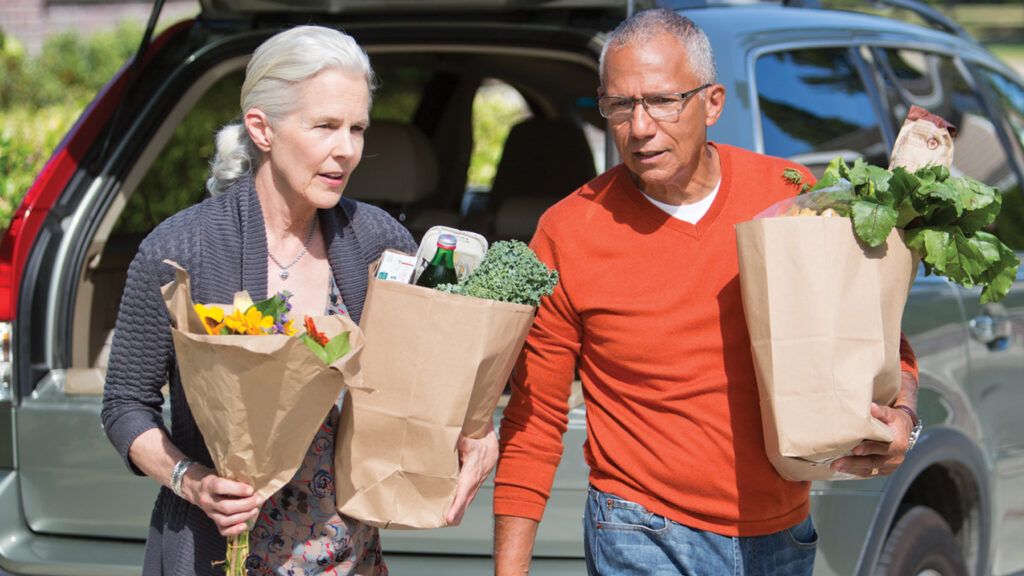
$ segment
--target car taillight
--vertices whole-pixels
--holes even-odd
[[[8,322],[0,322],[0,401],[12,400],[12,377],[11,332],[11,324]]]

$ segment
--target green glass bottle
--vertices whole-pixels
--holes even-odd
[[[456,284],[458,280],[454,265],[454,253],[456,246],[456,237],[451,234],[442,234],[438,237],[437,250],[431,261],[425,268],[417,280],[416,285],[429,288],[434,288],[441,284]]]

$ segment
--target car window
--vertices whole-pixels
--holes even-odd
[[[757,58],[755,74],[764,150],[768,154],[792,159],[814,169],[822,169],[835,156],[841,155],[850,160],[860,155],[874,164],[887,165],[888,147],[865,85],[850,51],[845,48],[817,48],[768,53]]]
[[[982,80],[987,83],[1006,120],[1009,137],[1020,165],[1024,168],[1024,87],[1003,75],[987,69],[982,69],[980,75]],[[1024,193],[1018,180],[1015,187],[1004,189],[1003,207],[995,226],[995,233],[1009,246],[1017,250],[1024,250]]]
[[[409,124],[414,122],[425,88],[431,76],[431,71],[422,67],[404,67],[376,68],[378,87],[373,96],[373,106],[371,110],[371,120],[386,120]]]
[[[964,174],[1001,190],[1004,194],[1004,216],[996,226],[1008,245],[1022,247],[1021,220],[1013,215],[1020,212],[1020,180],[1000,139],[996,123],[990,117],[980,96],[952,57],[920,50],[900,49],[876,50],[882,88],[897,126],[901,124],[910,106],[917,105],[939,115],[957,127],[952,168],[954,174]]]
[[[214,152],[213,136],[221,126],[238,119],[238,96],[244,76],[243,70],[227,75],[217,81],[197,102],[178,127],[130,198],[113,231],[113,236],[130,236],[145,235],[164,219],[204,198],[206,194],[205,182],[208,176],[208,163]]]
[[[485,79],[474,96],[472,117],[473,127],[473,151],[467,181],[467,187],[475,191],[484,191],[489,190],[494,179],[507,137],[513,126],[531,115],[529,107],[525,99],[515,88],[504,82],[494,79]]]
[[[957,127],[957,136],[954,142],[953,172],[964,174],[1005,191],[1019,185],[995,125],[985,109],[980,98],[951,57],[916,50],[898,49],[878,50],[879,66],[882,72],[882,84],[895,125],[901,125],[910,106],[917,105],[939,115]]]

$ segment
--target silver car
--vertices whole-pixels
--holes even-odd
[[[138,574],[157,485],[128,472],[102,432],[98,418],[109,343],[127,268],[141,238],[163,218],[201,199],[213,129],[237,116],[237,96],[246,59],[259,43],[284,26],[311,22],[344,28],[367,49],[382,79],[365,156],[346,194],[389,209],[417,235],[436,223],[478,230],[491,238],[530,238],[538,215],[554,201],[618,160],[596,108],[597,60],[604,36],[631,8],[626,1],[465,0],[379,1],[201,0],[203,14],[152,37],[147,48],[104,89],[67,136],[33,186],[0,245],[0,573],[111,576]],[[723,119],[711,130],[711,139],[803,162],[816,170],[838,155],[884,163],[907,108],[918,103],[959,126],[954,170],[999,187],[1006,195],[995,233],[1017,250],[1024,248],[1024,81],[953,24],[919,6],[927,27],[861,14],[778,4],[708,5],[696,1],[674,3],[708,32],[729,97]],[[1008,298],[998,305],[979,306],[978,293],[920,274],[910,293],[903,325],[920,359],[920,412],[926,431],[901,468],[889,478],[813,484],[811,508],[821,536],[816,575],[1010,574],[1024,571],[1024,283],[1020,276]],[[491,493],[485,486],[460,527],[426,531],[384,531],[384,549],[393,574],[485,574],[491,572]],[[538,538],[534,575],[584,574],[581,520],[588,472],[581,454],[586,416],[577,390],[565,440],[567,447]],[[527,118],[512,127],[490,188],[466,186],[475,128],[487,119],[473,112],[475,96],[497,87],[518,100]]]

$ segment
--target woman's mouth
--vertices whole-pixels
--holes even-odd
[[[326,173],[319,173],[318,176],[321,180],[329,186],[334,187],[344,184],[345,174],[341,172],[328,172]]]

